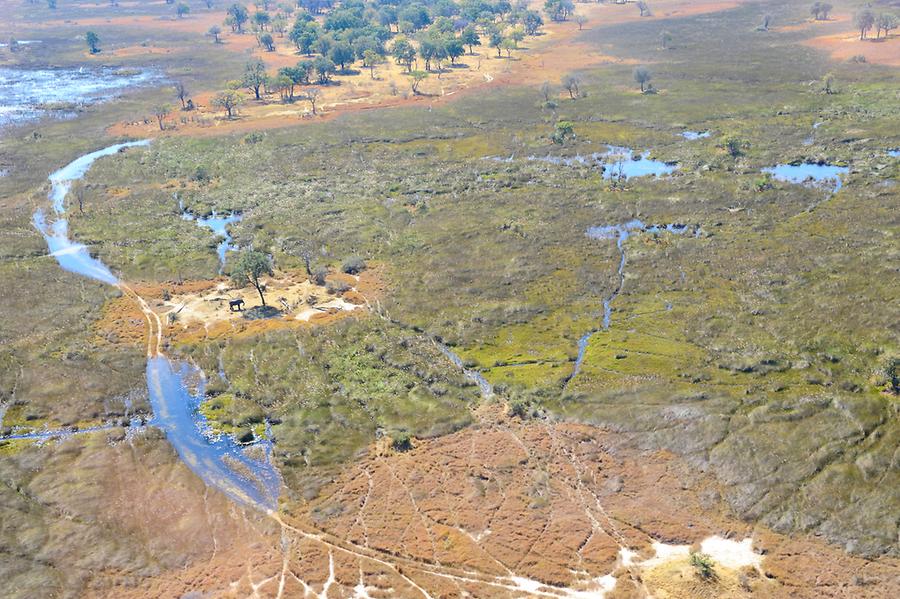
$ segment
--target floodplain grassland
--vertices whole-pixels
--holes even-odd
[[[241,210],[246,217],[232,228],[239,244],[265,248],[282,268],[299,268],[303,251],[314,250],[315,264],[336,269],[347,255],[358,255],[386,263],[389,289],[381,304],[390,318],[445,341],[508,397],[541,412],[622,428],[649,445],[673,448],[719,471],[735,510],[778,526],[818,529],[836,538],[853,537],[862,551],[891,551],[892,527],[873,524],[890,493],[882,478],[893,476],[884,461],[897,431],[890,380],[896,370],[897,279],[893,275],[897,162],[884,151],[894,146],[896,74],[890,67],[836,64],[800,43],[808,33],[759,32],[753,26],[766,10],[782,21],[802,18],[800,5],[754,4],[690,19],[648,20],[623,28],[595,26],[584,37],[652,66],[658,94],[639,94],[626,65],[579,72],[583,97],[545,106],[535,88],[498,89],[431,110],[407,109],[348,115],[326,123],[219,139],[168,139],[89,173],[86,183],[130,190],[124,200],[100,193],[86,216],[72,219],[76,235],[95,240],[98,254],[130,278],[159,277],[142,265],[147,255],[175,257],[184,276],[214,276],[208,245],[197,235],[170,235],[179,218],[170,187],[195,212]],[[616,243],[586,237],[588,226],[621,223],[636,217],[647,223],[683,223],[699,228],[699,236],[641,232],[625,241],[624,285],[612,304],[612,327],[590,337],[582,372],[569,383],[580,336],[601,326],[603,302],[618,286]],[[672,176],[635,178],[614,189],[592,164],[559,165],[540,157],[590,155],[608,144],[625,145],[680,166]],[[760,171],[776,163],[819,160],[851,166],[839,192],[774,180]],[[771,464],[746,462],[746,447],[789,457],[771,480],[762,475]],[[145,234],[140,244],[112,244],[102,238],[115,222]],[[819,487],[833,489],[851,483],[866,499],[837,507]],[[573,121],[577,138],[561,147],[549,139],[558,120]],[[743,140],[739,157],[722,147],[729,136]],[[259,387],[241,392],[263,406],[267,393]],[[711,131],[711,137],[687,142],[683,130]],[[676,40],[667,51],[658,47],[662,27]],[[838,93],[824,94],[821,80],[831,72]],[[211,181],[198,185],[190,180],[201,166]],[[756,467],[762,478],[748,484],[738,482]],[[797,435],[771,434],[788,425]],[[825,437],[831,449],[814,452]]]
[[[897,70],[878,64],[838,62],[806,43],[815,37],[805,2],[759,2],[693,16],[658,16],[618,25],[591,22],[577,39],[616,60],[576,72],[582,97],[572,100],[553,77],[553,101],[547,104],[535,85],[489,86],[446,103],[348,113],[291,127],[211,136],[162,136],[147,147],[97,162],[84,180],[84,212],[69,198],[71,232],[125,280],[163,289],[219,276],[213,234],[182,218],[179,202],[195,214],[240,211],[244,218],[230,227],[236,244],[266,251],[280,271],[302,269],[305,255],[334,273],[350,255],[381,265],[386,288],[374,309],[327,326],[285,326],[229,337],[173,342],[166,351],[195,361],[207,375],[209,395],[200,408],[213,429],[245,441],[270,432],[286,487],[285,506],[298,510],[359,456],[394,436],[428,440],[479,424],[478,410],[495,401],[536,422],[569,421],[598,425],[645,451],[672,450],[711,476],[734,515],[785,532],[812,532],[857,555],[897,557],[898,409],[898,190],[900,162],[885,151],[900,147]],[[46,203],[46,173],[86,151],[105,145],[108,124],[145,118],[154,102],[172,101],[171,90],[154,87],[84,112],[76,121],[31,124],[0,140],[3,167],[16,168],[0,181],[0,280],[7,294],[0,331],[0,387],[4,432],[89,425],[148,413],[142,344],[122,342],[97,324],[117,292],[59,270],[30,224],[32,209]],[[34,538],[33,546],[15,545],[19,556],[53,544],[67,510],[96,517],[87,480],[51,485],[68,467],[97,473],[93,455],[116,460],[124,472],[101,507],[126,498],[128,476],[178,480],[167,505],[208,495],[153,431],[138,439],[131,456],[118,431],[49,446],[2,441],[4,496],[31,514],[8,538]],[[106,54],[102,59],[121,66],[154,66],[200,90],[215,89],[239,72],[248,55],[201,44],[187,56],[178,50],[197,36],[178,27],[153,27],[153,46],[175,52]],[[586,156],[621,145],[679,167],[672,175],[611,183],[591,161],[559,164],[541,158]],[[849,166],[839,192],[774,180],[762,168],[810,160]],[[635,218],[649,224],[681,223],[700,234],[635,233],[625,241],[622,287],[616,270],[622,257],[613,240],[586,237],[587,227],[623,223]],[[441,340],[494,385],[497,395],[489,401],[442,356],[432,340]],[[177,564],[179,557],[168,553],[157,563],[138,550],[119,557],[134,580]],[[62,590],[90,577],[61,557],[59,571],[32,569],[31,589],[50,579]],[[65,65],[85,59],[81,40],[29,51],[35,65],[51,55]],[[79,538],[103,548],[96,567],[116,550],[115,533],[77,523]],[[111,46],[142,47],[133,29],[96,25]],[[638,63],[652,69],[655,94],[641,94],[631,73]],[[71,30],[35,9],[30,22],[52,34]],[[557,145],[551,139],[558,121],[572,121],[575,137]],[[581,336],[593,330],[579,375],[571,379]],[[89,10],[61,5],[58,20],[92,18]],[[603,302],[613,295],[610,328],[602,331]],[[764,14],[786,28],[757,31]],[[683,131],[710,131],[709,138],[685,141]],[[166,531],[209,515],[184,515]],[[724,149],[728,138],[740,141],[737,157]],[[822,91],[830,74],[834,93]]]

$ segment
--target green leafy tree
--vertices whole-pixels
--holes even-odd
[[[254,93],[256,101],[261,99],[260,90],[266,81],[266,72],[264,63],[259,60],[252,60],[246,64],[243,77],[241,81],[243,87]]]
[[[233,90],[226,90],[216,94],[212,101],[212,105],[224,110],[227,118],[232,119],[239,106],[243,103],[243,99],[239,93]]]
[[[176,13],[178,18],[182,18],[190,13],[190,6],[183,2],[177,5],[176,9]]]
[[[536,35],[544,23],[540,14],[536,11],[532,10],[525,11],[523,18],[523,23],[525,30],[528,35]]]
[[[860,40],[866,39],[867,34],[875,24],[876,18],[873,12],[867,8],[856,14],[855,21],[856,26],[860,33]]]
[[[640,66],[634,69],[633,74],[634,79],[640,86],[642,92],[646,91],[646,85],[651,81],[652,77],[652,73],[646,67]]]
[[[215,44],[221,43],[220,39],[221,31],[221,27],[217,25],[213,25],[208,30],[207,34],[212,37]]]
[[[226,24],[230,25],[233,32],[239,33],[243,33],[243,25],[249,20],[249,14],[246,8],[240,4],[234,3],[227,10],[227,17]]]
[[[419,94],[419,87],[422,82],[428,77],[429,73],[425,71],[416,70],[409,73],[412,79],[411,84],[411,89],[414,94],[417,95]]]
[[[85,40],[90,53],[95,55],[101,51],[100,44],[100,37],[96,33],[92,31],[88,31],[85,36]]]
[[[273,52],[275,49],[275,44],[273,36],[269,33],[264,33],[259,36],[259,43],[269,52]]]
[[[346,64],[353,62],[355,54],[351,45],[346,42],[337,42],[331,49],[329,53],[329,57],[335,64],[339,64],[343,72],[346,68]]]
[[[363,57],[363,65],[370,70],[370,78],[375,79],[374,71],[375,67],[383,61],[383,57],[375,51],[371,49],[365,49]]]
[[[249,249],[242,252],[237,262],[231,272],[231,279],[234,286],[238,288],[245,287],[249,282],[257,291],[261,299],[262,307],[266,305],[261,277],[266,275],[273,276],[274,272],[270,261],[267,255],[261,252]]]
[[[574,3],[570,0],[546,0],[544,6],[544,10],[553,21],[565,21],[574,11]]]
[[[473,25],[469,25],[463,29],[460,36],[460,42],[469,48],[469,54],[474,54],[473,50],[474,46],[481,46],[481,41],[476,29]]]
[[[317,56],[314,60],[313,65],[318,77],[319,83],[324,84],[329,82],[336,69],[334,62],[330,59],[324,56]]]
[[[165,117],[169,115],[172,111],[172,106],[169,104],[162,104],[154,107],[154,113],[157,119],[160,131],[165,130]]]
[[[391,54],[397,64],[405,65],[407,72],[411,72],[411,66],[415,59],[416,51],[410,42],[403,36],[399,36],[395,39],[391,49]]]
[[[502,46],[504,39],[499,29],[495,27],[488,32],[489,34],[490,46],[497,50],[497,56],[500,57],[501,53]]]
[[[303,54],[311,55],[314,47],[315,47],[320,35],[320,31],[318,25],[314,22],[303,21],[299,17],[294,24],[290,33],[289,38]]]
[[[875,25],[877,29],[876,35],[876,39],[878,39],[883,29],[886,39],[889,35],[891,30],[898,28],[898,19],[895,15],[888,13],[881,13],[876,19]]]

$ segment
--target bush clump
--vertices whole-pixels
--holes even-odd
[[[392,435],[392,440],[391,445],[394,450],[404,452],[412,449],[412,443],[411,436],[405,430]]]
[[[356,275],[366,269],[366,263],[360,256],[350,256],[342,263],[342,271],[347,274]]]
[[[711,557],[707,554],[696,552],[692,552],[690,556],[690,564],[694,569],[697,576],[706,581],[716,580],[717,576],[714,569],[714,563]]]

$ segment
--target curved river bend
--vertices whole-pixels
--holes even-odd
[[[171,360],[160,352],[157,343],[155,349],[151,338],[146,369],[146,377],[151,405],[154,413],[151,424],[161,429],[184,463],[207,484],[218,489],[240,504],[268,512],[276,509],[281,485],[280,476],[271,459],[271,442],[259,440],[255,445],[265,457],[253,458],[231,436],[214,436],[197,409],[204,396],[202,372],[189,363]],[[118,288],[136,299],[147,314],[149,307],[114,275],[110,269],[99,260],[90,256],[87,247],[70,239],[65,212],[65,198],[74,181],[82,178],[96,160],[128,148],[148,145],[149,141],[119,143],[85,155],[50,175],[51,189],[49,195],[53,212],[50,221],[40,207],[33,214],[33,224],[44,237],[51,254],[65,270]],[[152,338],[154,324],[148,315]],[[190,385],[192,381],[199,390],[192,392]]]

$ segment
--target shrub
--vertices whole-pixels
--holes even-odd
[[[343,293],[351,289],[350,285],[342,281],[328,281],[326,284],[326,291],[330,294],[334,295]]]
[[[342,265],[342,271],[347,274],[356,275],[358,274],[366,268],[366,264],[364,260],[358,256],[351,256],[344,261]]]
[[[315,269],[310,277],[310,281],[317,285],[322,286],[326,285],[326,278],[328,274],[328,269],[320,266]]]
[[[517,417],[524,419],[528,417],[529,411],[529,407],[528,403],[520,399],[514,399],[509,402],[508,416]]]
[[[717,578],[714,568],[714,563],[711,557],[706,554],[696,552],[692,552],[690,556],[690,565],[694,568],[695,572],[701,579],[709,581]]]
[[[407,451],[412,449],[412,445],[411,436],[406,431],[401,431],[392,435],[391,447],[396,451]]]

